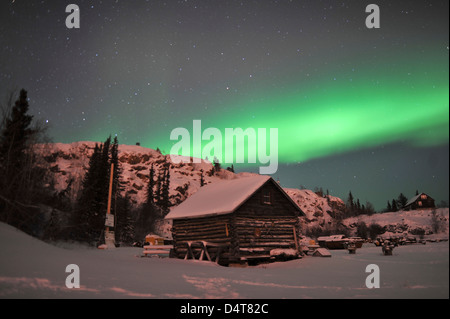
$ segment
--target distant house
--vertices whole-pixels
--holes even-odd
[[[435,200],[426,194],[424,193],[420,193],[420,194],[413,197],[413,198],[409,199],[405,206],[404,205],[403,209],[408,210],[413,210],[431,208],[435,208]]]
[[[274,256],[292,256],[292,251],[298,252],[299,221],[298,217],[306,215],[274,180],[268,176],[255,175],[254,176],[222,181],[207,185],[201,188],[184,202],[172,209],[165,219],[173,220],[172,233],[173,237],[174,255],[179,258],[209,259],[223,264],[244,262],[263,259],[274,259]]]

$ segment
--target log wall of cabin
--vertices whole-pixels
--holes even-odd
[[[187,242],[199,242],[203,241],[223,245],[229,247],[231,242],[231,234],[230,215],[226,215],[222,216],[214,216],[202,218],[179,219],[173,220],[172,231],[174,249],[175,255],[179,258],[183,258],[186,256],[187,248]],[[216,258],[215,254],[218,248],[212,247],[207,250],[213,255],[212,258]],[[197,255],[200,254],[200,250],[197,245],[193,249]],[[223,251],[224,255],[228,250],[228,248]]]
[[[270,182],[268,182],[261,188],[233,214],[232,226],[233,232],[233,238],[231,244],[231,255],[240,260],[250,258],[267,257],[272,249],[280,248],[285,249],[298,249],[299,225],[298,212],[288,200],[285,195],[281,193],[277,187]],[[270,192],[270,204],[267,200]]]
[[[177,219],[173,221],[172,232],[175,256],[179,258],[185,258],[187,251],[187,242],[198,242],[203,241],[222,245],[227,248],[221,252],[221,257],[228,262],[235,262],[252,258],[261,258],[268,257],[272,249],[280,248],[287,249],[298,249],[299,227],[298,211],[272,182],[268,182],[256,192],[232,214],[199,218]],[[208,250],[214,259],[218,250],[212,247]],[[270,203],[267,203],[267,198],[262,195],[270,193]],[[200,254],[198,247],[193,249],[198,258]]]
[[[426,198],[419,198],[414,202],[411,204],[411,208],[414,210],[415,209],[430,208],[434,208],[435,206],[434,200],[427,196]],[[418,205],[420,201],[422,205]]]

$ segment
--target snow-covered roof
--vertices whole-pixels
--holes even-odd
[[[204,217],[214,215],[221,215],[228,214],[233,212],[250,197],[271,178],[270,176],[258,175],[246,177],[230,180],[226,180],[207,185],[202,188],[178,206],[173,208],[165,218],[170,219],[195,218]],[[298,207],[294,202],[291,203]]]
[[[166,219],[176,219],[190,217],[202,217],[212,215],[219,215],[233,212],[235,209],[271,178],[269,176],[257,175],[255,176],[223,181],[218,182],[204,186],[180,205],[172,209],[170,213],[166,217]]]
[[[416,201],[421,195],[420,193],[419,195],[417,195],[408,200],[408,201],[405,205],[405,207],[408,206]]]

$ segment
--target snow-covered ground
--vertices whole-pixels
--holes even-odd
[[[402,211],[382,213],[370,215],[362,215],[345,219],[343,223],[348,226],[363,222],[368,226],[371,224],[377,224],[381,226],[385,226],[391,230],[384,234],[384,236],[391,235],[399,235],[403,233],[414,233],[414,231],[423,230],[426,239],[432,238],[436,239],[445,238],[449,239],[449,208],[437,208],[435,209],[427,209],[408,211]],[[439,233],[433,233],[433,212],[436,214],[435,219],[439,224]]]
[[[72,245],[50,245],[24,234],[10,226],[0,223],[0,298],[211,298],[270,298],[274,299],[321,298],[449,298],[449,243],[445,242],[410,245],[395,248],[393,256],[383,256],[380,248],[367,243],[352,256],[345,250],[331,252],[332,258],[310,257],[292,261],[244,268],[222,267],[212,263],[188,260],[149,258],[138,257],[142,252],[142,248],[120,248],[109,250],[101,250]],[[66,267],[69,263],[79,265],[81,288],[66,288]],[[380,270],[380,288],[368,289],[365,284],[368,275],[365,271],[368,264],[377,264]]]

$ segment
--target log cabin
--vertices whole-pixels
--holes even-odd
[[[420,193],[409,200],[403,208],[405,210],[413,210],[431,208],[435,208],[435,202],[433,198],[432,198],[428,195],[424,193]]]
[[[207,259],[224,265],[250,263],[265,260],[299,258],[299,247],[298,243],[300,228],[299,217],[306,215],[277,183],[270,176],[256,175],[249,177],[244,177],[232,180],[227,180],[204,186],[180,205],[172,209],[165,219],[172,220],[173,252],[172,256],[179,258]]]

